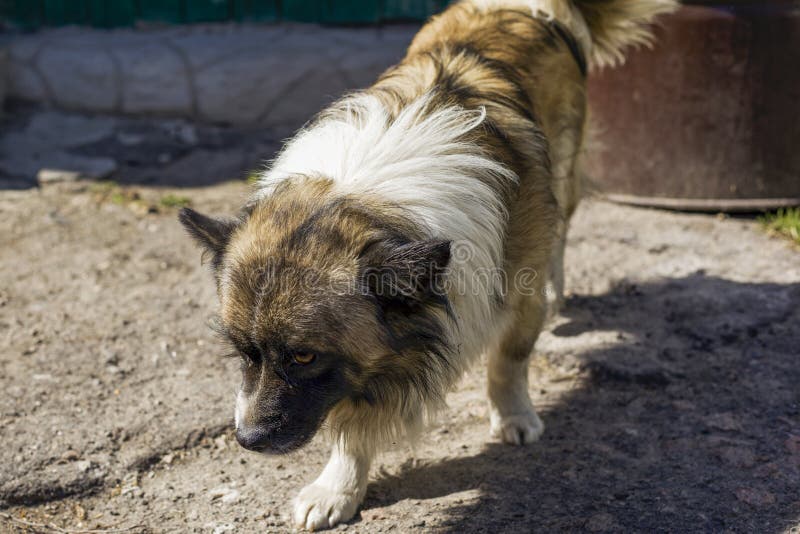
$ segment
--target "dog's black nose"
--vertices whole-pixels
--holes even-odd
[[[239,444],[246,449],[256,451],[264,450],[269,444],[269,431],[263,428],[242,426],[236,430],[236,438]]]

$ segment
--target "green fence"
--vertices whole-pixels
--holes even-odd
[[[5,23],[26,29],[75,24],[107,28],[133,25],[138,21],[145,21],[175,24],[230,21],[256,21],[273,22],[281,20],[330,24],[374,24],[384,22],[404,20],[422,20],[442,9],[448,0],[163,0],[0,0],[0,17]]]

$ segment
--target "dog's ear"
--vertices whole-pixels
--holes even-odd
[[[444,279],[450,259],[451,241],[437,239],[402,243],[390,240],[372,243],[362,252],[360,260],[363,266],[362,273],[363,286],[384,306],[399,305],[410,309],[426,302],[446,304],[446,293],[444,285]]]
[[[227,244],[233,232],[238,225],[239,221],[212,218],[188,208],[182,208],[179,214],[179,220],[191,236],[203,247],[204,251],[210,254],[212,259],[212,265],[215,270],[219,267]]]

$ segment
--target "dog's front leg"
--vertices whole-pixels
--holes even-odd
[[[294,522],[297,527],[315,530],[333,527],[339,523],[347,521],[353,517],[365,494],[370,466],[374,455],[371,451],[355,450],[339,440],[334,446],[330,459],[323,471],[315,481],[301,490],[294,503]]]

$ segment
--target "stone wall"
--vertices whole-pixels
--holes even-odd
[[[125,30],[108,31],[72,28],[50,30],[15,38],[9,43],[8,96],[47,104],[63,109],[91,112],[184,117],[213,123],[292,125],[302,124],[324,105],[346,91],[368,85],[383,70],[401,58],[417,27],[411,25],[358,29],[324,28],[313,25],[286,24],[262,26],[226,24],[178,27],[145,31]]]

